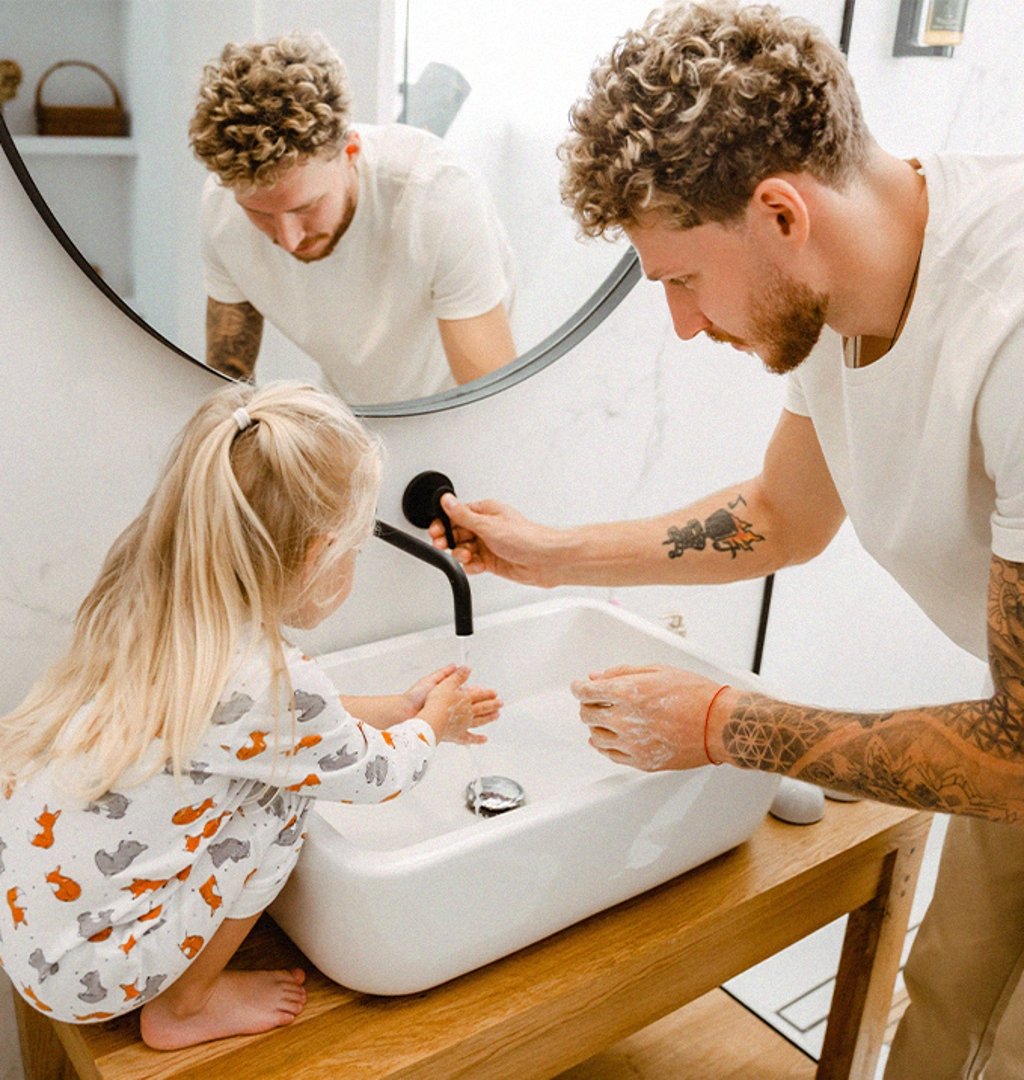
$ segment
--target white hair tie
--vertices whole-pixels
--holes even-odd
[[[247,410],[243,407],[239,407],[233,412],[232,416],[238,428],[239,432],[243,432],[248,428],[253,425],[254,422]]]

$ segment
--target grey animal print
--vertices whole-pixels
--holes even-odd
[[[144,987],[138,998],[135,999],[137,1003],[141,1003],[155,997],[160,991],[162,985],[168,976],[164,974],[147,977]]]
[[[98,971],[91,971],[79,979],[85,988],[85,992],[81,992],[76,996],[84,1002],[90,1004],[98,1003],[107,997],[108,991],[102,985]]]
[[[208,768],[208,763],[194,761],[190,763],[190,769],[183,774],[190,778],[194,784],[201,785],[213,775]]]
[[[286,801],[281,792],[281,788],[273,787],[268,787],[256,802],[259,807],[265,809],[269,807],[271,814],[284,821],[288,815],[288,809]]]
[[[149,925],[147,927],[140,936],[140,939],[161,928],[167,922],[166,918],[160,918],[157,922]]]
[[[46,962],[41,949],[37,948],[29,955],[29,964],[36,969],[38,974],[40,983],[44,982],[49,975],[56,974],[59,970],[59,964]]]
[[[419,770],[414,772],[412,776],[412,783],[415,784],[419,782],[427,771],[428,763],[429,762],[425,761]]]
[[[115,852],[111,853],[103,850],[96,851],[94,858],[97,866],[104,876],[110,877],[126,869],[143,851],[147,850],[147,846],[136,841],[122,840]]]
[[[118,792],[110,792],[91,802],[86,808],[87,812],[98,814],[102,813],[112,820],[118,820],[124,817],[130,803],[126,796]]]
[[[197,786],[202,784],[213,775],[208,768],[208,764],[204,762],[191,761],[188,769],[183,770],[182,776],[189,778]],[[163,775],[173,775],[173,766],[170,761],[164,766]]]
[[[95,916],[90,912],[83,913],[78,916],[79,932],[81,937],[88,939],[112,927],[113,923],[112,919],[113,909],[109,909],[98,912]]]
[[[323,771],[327,772],[336,771],[345,768],[354,763],[359,759],[359,754],[355,752],[349,752],[347,746],[342,746],[335,754],[327,755],[319,759],[318,764]]]
[[[3,852],[7,846],[5,842],[0,838],[0,873],[3,873],[5,869],[3,861]]]
[[[305,809],[298,817],[294,825],[287,829],[282,830],[274,841],[275,845],[285,846],[286,847],[294,845],[300,836],[304,826],[306,817]]]
[[[294,706],[297,716],[297,722],[302,723],[314,719],[325,709],[326,703],[323,697],[300,690],[296,690],[294,694]]]
[[[368,783],[374,783],[378,786],[382,785],[387,776],[389,767],[388,759],[382,755],[378,755],[374,759],[367,763],[365,775]]]
[[[250,841],[242,841],[236,838],[228,838],[217,843],[210,845],[208,849],[215,867],[219,869],[225,861],[237,862],[249,855],[251,848]]]
[[[252,708],[254,701],[249,695],[235,691],[228,701],[220,703],[213,712],[212,725],[224,725],[234,723]]]

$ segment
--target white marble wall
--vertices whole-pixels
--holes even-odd
[[[1,274],[6,319],[0,354],[5,386],[0,402],[0,661],[0,709],[11,708],[67,639],[70,620],[111,541],[137,511],[152,485],[171,437],[205,394],[222,384],[213,375],[174,356],[112,308],[75,268],[39,220],[6,163],[0,164]],[[563,360],[502,395],[442,414],[377,422],[390,453],[380,515],[399,523],[401,492],[408,478],[427,466],[450,472],[462,495],[503,497],[549,523],[651,513],[755,470],[778,407],[781,384],[731,350],[703,343],[686,347],[673,339],[658,287],[643,283],[590,339]],[[367,547],[350,603],[304,642],[313,649],[331,649],[447,620],[451,599],[442,576],[378,543]],[[692,633],[732,663],[748,666],[753,647],[759,590],[755,584],[715,590],[644,590],[642,598],[656,614],[661,608],[684,611]],[[481,612],[534,600],[536,592],[499,581],[476,581],[476,609]],[[0,1005],[0,1077],[17,1075],[7,1001]]]
[[[4,382],[0,411],[0,710],[11,707],[66,640],[70,618],[112,539],[137,510],[151,486],[173,433],[218,380],[170,354],[115,311],[72,266],[36,216],[5,162],[0,165],[0,285],[4,314],[0,361]],[[656,512],[755,471],[781,399],[781,384],[740,354],[702,342],[685,345],[673,339],[657,286],[641,284],[593,337],[556,365],[498,397],[440,415],[376,422],[390,453],[380,515],[397,523],[404,481],[425,467],[447,470],[464,496],[505,498],[542,520],[557,523]],[[765,671],[792,695],[861,704],[865,695],[916,695],[956,664],[920,617],[901,602],[888,580],[866,567],[854,542],[842,536],[821,561],[779,576]],[[891,60],[896,5],[887,0],[859,0],[851,57],[870,121],[884,144],[905,153],[947,145],[990,150],[1021,150],[1022,93],[1010,67],[1024,27],[1024,11],[1016,4],[971,4],[967,42],[954,60]],[[442,576],[377,543],[366,550],[352,600],[305,644],[326,650],[446,620],[451,604]],[[679,611],[692,636],[732,665],[749,665],[760,593],[756,584],[721,588],[621,590],[620,601],[653,617]],[[475,580],[474,593],[479,612],[531,601],[535,592],[499,581]],[[10,1010],[0,993],[0,1080],[20,1076]],[[952,692],[978,673],[966,664],[941,689]]]

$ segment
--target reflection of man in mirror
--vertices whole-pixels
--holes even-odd
[[[15,98],[22,79],[22,70],[16,61],[9,59],[0,59],[0,109],[7,102]]]
[[[905,968],[910,1005],[896,1034],[885,1075],[892,1080],[1024,1077],[1024,248],[1024,157],[940,152],[905,160],[880,148],[866,127],[845,58],[818,28],[767,5],[741,5],[734,0],[671,3],[621,40],[593,71],[587,96],[573,107],[562,191],[587,234],[626,232],[648,278],[661,284],[678,337],[708,336],[760,357],[769,370],[786,374],[788,395],[759,473],[675,511],[646,519],[560,529],[541,526],[496,502],[462,504],[445,495],[462,564],[535,585],[707,584],[758,578],[824,551],[848,514],[862,543],[951,640],[990,666],[989,687],[966,687],[967,700],[867,712],[796,704],[716,684],[682,668],[619,668],[574,684],[593,744],[615,761],[649,769],[705,767],[708,761],[773,772],[853,795],[950,814],[938,884]],[[679,529],[739,505],[749,545],[678,545]],[[848,627],[852,656],[868,648],[884,608],[865,627]]]
[[[426,131],[399,125],[349,127],[350,96],[342,62],[322,37],[294,35],[267,43],[226,46],[218,63],[206,67],[189,133],[194,153],[213,173],[204,188],[202,226],[207,295],[207,359],[211,366],[237,377],[253,376],[265,318],[318,363],[330,385],[347,400],[363,404],[421,397],[471,380],[509,362],[515,354],[506,311],[512,292],[511,260],[504,234],[485,191],[451,158],[441,140]]]

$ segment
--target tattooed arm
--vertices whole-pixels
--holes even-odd
[[[208,297],[206,320],[206,361],[209,366],[234,378],[242,380],[251,380],[259,351],[263,327],[263,318],[260,312],[248,302],[234,303],[223,303]]]
[[[687,769],[713,762],[782,774],[887,803],[1024,823],[1024,565],[995,558],[992,563],[989,598],[990,661],[995,690],[989,699],[879,713],[841,712],[786,703],[761,695],[727,688],[715,697],[719,685],[691,672],[668,666],[618,667],[573,682],[582,720],[590,727],[590,743],[614,761],[646,771]],[[705,742],[704,719],[711,707]]]
[[[760,475],[732,486],[680,510],[653,518],[559,529],[537,525],[506,505],[488,500],[466,504],[444,500],[455,527],[456,557],[470,574],[488,571],[525,583],[548,587],[563,584],[614,585],[717,583],[764,576],[784,566],[805,561],[825,548],[845,517],[810,419],[784,411],[767,449]],[[443,529],[438,521],[430,529],[437,547],[446,547]]]
[[[1024,565],[993,557],[987,606],[990,667],[995,689],[991,698],[881,713],[847,713],[790,705],[753,694],[734,694],[715,708],[709,735],[712,756],[745,767],[768,770],[886,802],[950,813],[965,813],[1008,822],[1024,822]]]

